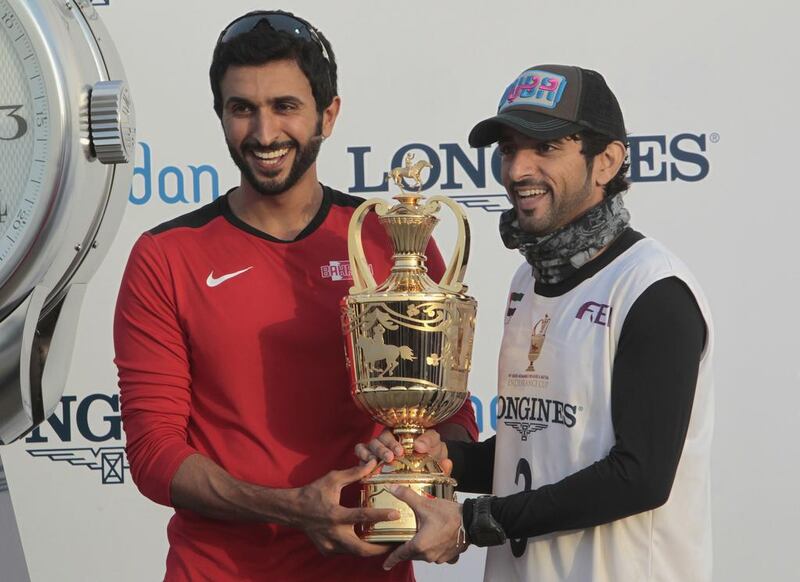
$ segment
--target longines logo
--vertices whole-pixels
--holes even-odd
[[[33,447],[25,449],[32,457],[62,463],[66,466],[81,467],[99,472],[100,482],[105,485],[120,484],[125,483],[125,472],[129,467],[122,441],[121,419],[119,413],[119,396],[100,393],[86,395],[80,401],[75,395],[64,395],[54,413],[45,423],[34,429],[24,442],[31,445],[49,445],[45,447]],[[111,446],[92,447],[76,443],[76,438],[91,443],[107,443]],[[59,443],[71,446],[58,446]]]
[[[527,441],[529,434],[543,430],[554,424],[559,424],[571,429],[575,426],[579,409],[577,405],[554,400],[523,396],[499,396],[497,403],[497,419],[502,420],[504,424],[518,431],[522,441]]]
[[[496,147],[470,148],[457,143],[442,143],[437,146],[419,142],[402,145],[389,159],[375,159],[370,145],[349,146],[346,151],[352,155],[353,181],[347,192],[361,194],[389,191],[385,168],[402,166],[405,154],[412,152],[420,159],[429,161],[431,166],[421,190],[433,188],[440,190],[468,208],[476,208],[491,212],[500,212],[511,207],[501,185],[499,152]],[[716,133],[687,133],[672,135],[642,135],[629,137],[630,155],[629,179],[633,182],[667,182],[676,181],[695,182],[707,177],[710,170],[710,161],[707,153],[708,143],[718,143],[721,137]],[[368,164],[372,171],[367,170]]]
[[[130,469],[125,454],[124,447],[101,447],[96,448],[48,449],[39,449],[26,451],[33,457],[45,457],[53,461],[65,461],[71,465],[100,471],[102,484],[124,484],[125,469]]]
[[[346,148],[352,169],[351,182],[346,191],[354,194],[389,193],[390,187],[387,177],[388,168],[402,167],[405,155],[413,152],[418,160],[427,161],[431,166],[422,184],[422,189],[441,191],[469,209],[498,212],[511,208],[500,179],[500,157],[496,147],[474,148],[457,143],[429,144],[415,141],[401,146],[390,156],[379,158],[373,153],[371,145],[355,145]],[[662,134],[629,136],[630,160],[629,179],[633,182],[696,182],[706,178],[710,171],[709,146],[721,141],[718,133],[685,133],[673,135]],[[148,142],[140,141],[129,199],[129,204],[140,205],[155,203],[168,204],[205,204],[219,197],[219,171],[214,165],[204,162],[180,167],[172,164],[156,165],[156,151]]]
[[[548,425],[543,423],[516,421],[505,421],[504,424],[513,428],[520,433],[522,441],[527,441],[529,435],[535,432],[545,429]]]

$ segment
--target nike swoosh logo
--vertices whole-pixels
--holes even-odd
[[[209,274],[207,278],[206,283],[208,287],[215,287],[228,280],[246,272],[253,268],[252,266],[246,268],[239,271],[220,276],[221,277],[215,278],[213,275],[213,271]]]

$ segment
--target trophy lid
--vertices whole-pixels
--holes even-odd
[[[348,234],[348,244],[354,283],[349,295],[407,293],[441,294],[465,296],[466,286],[462,283],[469,250],[469,230],[465,215],[456,203],[446,197],[437,195],[427,200],[421,195],[422,184],[421,171],[432,166],[425,160],[413,161],[414,154],[407,153],[404,167],[392,169],[387,178],[391,177],[400,190],[400,194],[392,198],[398,202],[390,208],[385,200],[376,198],[367,201],[359,207],[352,217]],[[425,253],[433,230],[440,220],[435,215],[444,203],[457,215],[459,233],[455,252],[440,282],[434,282],[427,274]],[[360,235],[361,227],[367,212],[374,208],[393,245],[393,266],[389,277],[379,285],[374,280],[365,259]],[[404,177],[416,182],[416,191],[406,191]]]

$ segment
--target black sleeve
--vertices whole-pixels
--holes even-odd
[[[492,514],[511,538],[530,537],[556,531],[592,527],[655,508],[665,503],[669,497],[687,431],[706,332],[705,323],[693,295],[681,280],[671,277],[654,283],[636,300],[623,324],[612,371],[611,412],[616,442],[605,458],[553,484],[495,500],[492,504]]]
[[[490,493],[492,486],[495,450],[495,437],[493,436],[485,441],[477,443],[472,443],[456,441],[446,441],[449,457],[453,463],[452,477],[458,482],[457,490],[476,493]]]

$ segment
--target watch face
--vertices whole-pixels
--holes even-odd
[[[0,174],[0,285],[4,284],[15,270],[35,239],[47,210],[41,207],[47,204],[49,185],[46,178],[50,154],[51,124],[50,100],[47,93],[45,66],[29,31],[24,26],[20,16],[8,0],[0,0],[0,69],[3,73],[0,77],[0,159],[2,163]]]

